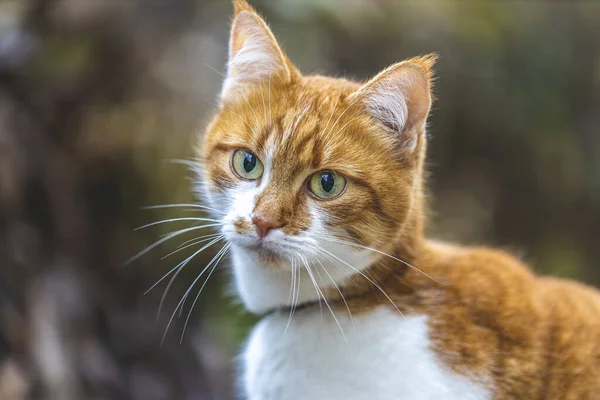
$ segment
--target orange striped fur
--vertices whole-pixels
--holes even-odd
[[[425,126],[431,103],[431,77],[435,56],[419,57],[394,65],[366,83],[313,75],[302,76],[280,49],[265,23],[245,1],[236,1],[231,47],[229,76],[234,76],[222,94],[220,108],[203,137],[201,154],[204,163],[209,190],[223,193],[239,184],[231,165],[231,153],[236,149],[248,149],[260,157],[271,152],[273,161],[268,185],[257,197],[254,211],[269,219],[285,222],[281,229],[287,235],[298,235],[311,227],[310,210],[314,200],[305,189],[308,177],[317,170],[333,170],[346,177],[349,183],[340,198],[318,204],[329,216],[328,227],[346,240],[374,248],[407,262],[403,263],[379,255],[365,273],[384,290],[404,315],[423,314],[428,316],[434,350],[445,364],[455,372],[490,377],[495,399],[600,399],[600,297],[596,291],[581,284],[536,276],[521,262],[507,253],[491,249],[462,247],[430,241],[424,234],[427,210],[424,193]],[[341,289],[353,314],[368,313],[378,306],[391,307],[389,300],[367,279],[353,279],[345,281]],[[245,61],[235,64],[235,58],[249,36],[257,34],[257,42],[267,45],[270,72],[245,70]],[[403,123],[387,120],[390,110],[376,108],[394,85],[404,91],[408,116]],[[325,296],[337,307],[346,308],[335,288],[325,288]],[[258,252],[266,264],[276,269],[279,260],[276,254]],[[238,233],[253,232],[253,222],[239,220],[235,228]]]

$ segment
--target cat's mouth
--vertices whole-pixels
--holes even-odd
[[[260,241],[257,243],[246,247],[250,250],[264,262],[271,263],[276,263],[282,260],[283,258],[282,254],[274,249],[273,249],[267,245],[265,245],[264,241]]]
[[[251,252],[264,261],[271,262],[276,262],[285,258],[286,252],[282,243],[274,240],[268,237],[260,238],[254,236],[241,234],[236,234],[229,237],[228,241],[235,245],[239,246]]]

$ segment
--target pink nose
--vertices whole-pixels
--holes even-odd
[[[279,221],[273,220],[259,216],[254,216],[252,219],[253,224],[256,226],[256,230],[259,237],[264,238],[268,234],[270,230],[275,229],[281,228],[284,224]]]

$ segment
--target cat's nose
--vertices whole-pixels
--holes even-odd
[[[257,233],[260,238],[264,238],[268,234],[270,230],[275,229],[281,228],[284,224],[280,221],[267,218],[257,215],[252,217],[252,221],[256,228]]]

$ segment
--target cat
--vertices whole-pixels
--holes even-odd
[[[432,71],[436,56],[417,57],[392,65],[365,83],[314,75],[303,76],[284,53],[266,23],[245,0],[236,0],[230,42],[228,67],[216,113],[201,139],[199,156],[203,164],[201,189],[220,220],[231,254],[236,290],[247,309],[263,317],[250,335],[241,358],[241,395],[250,400],[483,399],[600,399],[600,296],[595,290],[578,283],[534,276],[521,261],[499,250],[462,247],[425,238],[426,208],[424,191],[427,118],[432,104]]]

